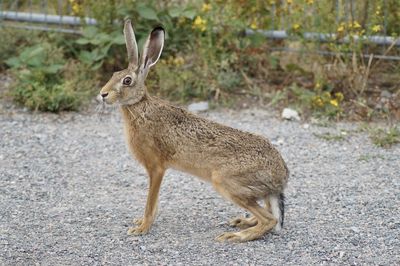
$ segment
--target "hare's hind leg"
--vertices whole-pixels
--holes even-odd
[[[151,168],[146,166],[149,176],[149,189],[148,193],[147,198],[144,217],[139,219],[136,219],[132,222],[138,226],[127,229],[129,235],[138,235],[147,233],[151,227],[154,221],[156,215],[159,191],[162,179],[165,173],[165,169],[160,167],[155,167]]]
[[[242,195],[238,195],[235,189],[230,190],[225,187],[221,179],[213,179],[213,184],[217,191],[222,194],[225,198],[229,199],[241,207],[249,211],[255,217],[257,224],[251,227],[235,233],[231,232],[224,233],[218,236],[215,240],[222,241],[241,242],[254,240],[260,238],[269,231],[276,225],[277,221],[270,212],[268,212],[266,208],[261,207],[254,198],[242,197]]]
[[[257,224],[251,227],[235,233],[231,232],[223,233],[215,239],[219,241],[224,241],[241,242],[254,240],[260,238],[273,228],[277,223],[273,216],[260,206],[258,205],[257,201],[249,202],[247,200],[243,201],[234,197],[233,200],[235,203],[251,212],[257,220]]]

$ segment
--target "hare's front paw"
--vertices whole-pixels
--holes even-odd
[[[134,227],[129,228],[127,234],[130,235],[139,235],[146,234],[149,230],[150,228],[151,227],[145,224],[143,222],[140,226]]]

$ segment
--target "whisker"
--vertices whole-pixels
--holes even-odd
[[[101,121],[102,121],[103,118],[105,113],[105,109],[106,107],[104,102],[100,102],[96,107],[95,110],[97,119]]]

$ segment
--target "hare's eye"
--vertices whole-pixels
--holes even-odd
[[[132,78],[130,77],[125,77],[123,80],[123,84],[126,85],[131,85],[132,81]]]

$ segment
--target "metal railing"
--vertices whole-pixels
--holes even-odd
[[[49,0],[44,0],[6,1],[0,0],[0,26],[20,28],[36,30],[51,31],[79,34],[81,25],[96,25],[96,20],[90,17],[90,12],[83,12],[89,16],[82,18],[77,16],[73,16],[72,7],[70,1],[64,0],[58,0],[50,1],[53,8],[49,10]],[[355,36],[349,37],[344,37],[336,41],[336,33],[303,32],[302,35],[303,39],[312,42],[324,43],[333,41],[339,44],[348,43],[351,41],[362,41],[371,44],[382,46],[381,54],[374,54],[374,58],[378,58],[392,60],[400,60],[400,38],[396,38],[386,35],[388,24],[386,15],[388,7],[387,0],[383,0],[384,6],[383,12],[384,16],[382,35],[375,35],[359,37]],[[287,16],[274,17],[276,6],[272,4],[271,28],[267,30],[257,30],[268,39],[293,39],[286,29],[290,29],[290,23]],[[353,0],[334,0],[335,6],[335,11],[336,24],[341,20],[349,22],[354,18],[354,13],[359,1]],[[300,52],[299,50],[291,49],[287,47],[281,47],[275,49],[291,52]],[[318,49],[313,52],[327,55],[332,54],[331,52]],[[388,47],[394,48],[396,52],[389,55],[385,52]],[[254,34],[255,30],[247,29],[246,35]],[[371,55],[367,53],[363,57],[370,57]],[[281,3],[286,2],[282,0]]]
[[[96,25],[97,21],[93,18],[87,17],[82,18],[73,15],[72,7],[70,1],[64,0],[52,0],[54,1],[42,0],[8,1],[0,0],[0,26],[25,29],[31,30],[52,31],[67,33],[78,34],[81,32],[79,28],[84,24],[87,25]],[[49,9],[49,3],[53,6]]]

